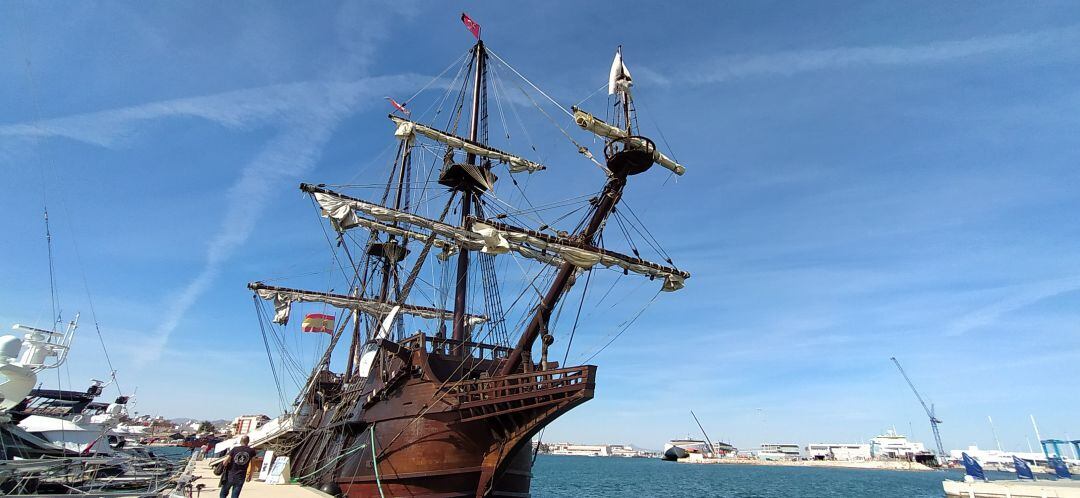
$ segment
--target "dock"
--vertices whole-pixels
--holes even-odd
[[[252,479],[244,484],[241,496],[248,496],[262,498],[333,498],[333,496],[309,487],[296,484],[283,484],[273,485]],[[190,481],[196,488],[200,483],[205,486],[199,491],[192,491],[190,495],[173,491],[169,498],[179,498],[196,497],[213,498],[217,497],[220,491],[219,481],[221,476],[214,476],[209,464],[212,460],[195,461],[191,469],[191,475],[194,479]]]
[[[1080,498],[1080,482],[1067,480],[1049,480],[1031,481],[1025,480],[1003,481],[964,481],[944,480],[943,486],[946,497],[969,498]]]
[[[933,471],[931,467],[915,462],[892,460],[837,461],[829,460],[764,460],[753,458],[704,458],[695,453],[686,458],[678,459],[677,463],[735,465],[768,466],[799,467],[815,467],[905,471]]]

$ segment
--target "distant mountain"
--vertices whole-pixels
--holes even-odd
[[[201,419],[186,418],[180,417],[182,418],[177,418],[169,419],[169,421],[175,424],[181,425],[185,425],[190,424],[194,422],[201,422]],[[217,420],[212,420],[210,421],[214,426],[219,428],[224,427],[232,423],[230,420],[219,419]]]

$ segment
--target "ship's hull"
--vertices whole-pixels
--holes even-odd
[[[404,348],[386,359],[390,374],[355,393],[341,392],[340,399],[319,413],[315,428],[292,453],[295,464],[293,473],[312,485],[334,483],[350,498],[389,496],[439,497],[480,496],[529,497],[532,455],[530,439],[549,422],[592,397],[596,367],[589,366],[525,372],[504,376],[488,374],[496,371],[498,360],[475,358],[462,361],[461,356],[432,354],[420,345],[412,349]]]

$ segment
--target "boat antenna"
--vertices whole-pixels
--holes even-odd
[[[998,451],[1003,451],[998,435],[991,416],[989,414],[987,417],[993,434],[996,445]]]

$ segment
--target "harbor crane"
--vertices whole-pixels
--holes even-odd
[[[947,460],[947,456],[945,452],[941,441],[938,424],[943,422],[935,416],[933,404],[928,407],[901,365],[895,357],[890,357],[890,360],[894,363],[924,409],[929,419],[935,441],[937,452],[938,463],[944,465]]]

